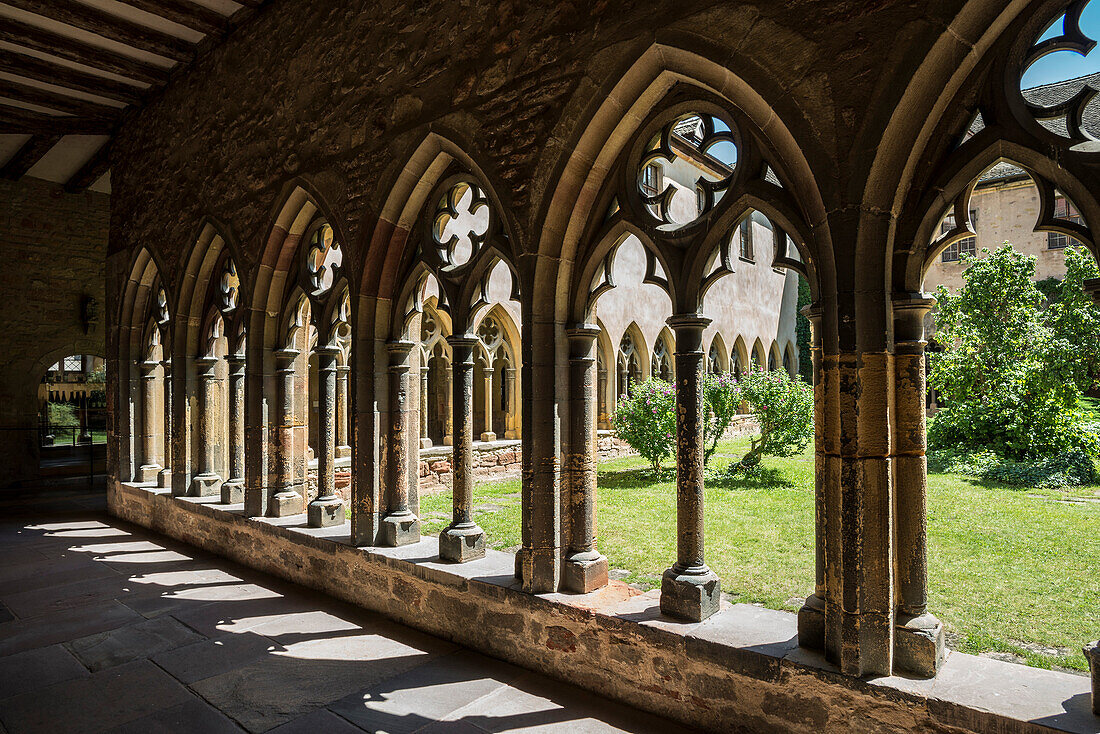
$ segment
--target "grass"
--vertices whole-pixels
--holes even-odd
[[[1100,485],[1074,488],[1071,492],[1022,490],[952,474],[929,474],[929,607],[947,626],[954,648],[973,653],[992,651],[1016,654],[1034,666],[1088,670],[1080,647],[1100,635],[1100,586],[1095,579],[1100,563],[1100,502],[1074,502],[1074,497],[1100,498]],[[775,609],[795,610],[813,589],[813,453],[811,449],[790,458],[765,457],[757,476],[706,482],[706,537],[708,561],[721,578],[723,589],[737,601],[754,602]],[[600,464],[598,487],[598,544],[613,568],[628,570],[627,582],[656,587],[663,570],[675,559],[675,482],[672,470],[656,482],[641,458],[627,457]],[[518,479],[479,484],[475,490],[476,516],[493,548],[512,551],[520,545],[520,484]],[[449,491],[420,499],[420,512],[424,533],[436,533],[446,526],[452,504]],[[718,468],[747,451],[747,439],[721,443],[714,461]]]

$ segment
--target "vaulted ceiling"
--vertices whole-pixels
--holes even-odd
[[[266,0],[0,0],[0,176],[15,180],[25,175],[64,184],[69,191],[110,191],[107,142],[126,109],[143,103],[195,57],[220,40]]]

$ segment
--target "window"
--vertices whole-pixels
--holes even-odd
[[[739,254],[742,259],[749,261],[753,261],[753,244],[751,219],[746,219],[738,226],[739,250]]]
[[[661,166],[656,163],[652,163],[645,167],[643,174],[642,188],[644,193],[648,196],[654,196],[662,192],[664,188],[663,183],[663,172]]]
[[[696,186],[697,202],[697,216],[705,211],[706,211],[706,203],[705,192],[701,186]]]
[[[1055,218],[1083,225],[1083,219],[1076,207],[1063,196],[1059,195],[1055,201]],[[1054,232],[1047,232],[1047,239],[1048,249],[1063,249],[1069,246],[1077,246],[1081,244],[1077,239],[1062,233]]]
[[[972,257],[976,255],[976,237],[971,236],[963,239],[949,246],[942,253],[942,262],[958,262],[961,256],[967,256]],[[946,216],[941,226],[941,235],[945,234],[955,228],[955,218],[953,213]],[[977,210],[970,210],[971,227],[977,228]]]
[[[64,359],[63,369],[67,372],[79,372],[83,371],[82,359],[82,355],[72,355],[74,356],[69,356]]]

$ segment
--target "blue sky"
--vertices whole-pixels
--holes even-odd
[[[1069,79],[1100,71],[1100,44],[1091,53],[1084,57],[1072,52],[1064,51],[1053,53],[1036,62],[1025,72],[1021,81],[1021,87],[1025,89],[1035,86]],[[1093,0],[1086,8],[1082,16],[1080,26],[1085,35],[1100,42],[1100,0]],[[1042,35],[1044,39],[1062,34],[1062,19],[1060,18]]]

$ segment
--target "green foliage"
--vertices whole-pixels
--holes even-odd
[[[730,466],[730,471],[735,473],[757,466],[764,455],[780,457],[790,456],[800,452],[806,447],[813,436],[813,389],[799,378],[791,378],[785,370],[765,371],[753,370],[741,382],[741,395],[748,404],[760,428],[760,435],[753,437],[750,450],[740,461]]]
[[[79,421],[74,406],[66,403],[51,403],[47,403],[47,420],[50,425],[70,427],[74,427],[79,425]]]
[[[106,383],[106,371],[104,367],[99,368],[89,372],[86,376],[86,382],[91,383]]]
[[[704,464],[708,464],[717,447],[718,442],[729,427],[742,399],[740,386],[736,378],[730,373],[706,374],[703,378],[703,395],[706,408],[704,438],[705,449]]]
[[[986,450],[1015,461],[1049,459],[1076,448],[1093,457],[1098,454],[1097,435],[1083,429],[1084,414],[1078,406],[1082,385],[1088,381],[1087,370],[1100,348],[1085,345],[1100,338],[1100,325],[1095,306],[1072,293],[1071,281],[1080,291],[1080,279],[1089,271],[1084,261],[1067,251],[1067,266],[1073,270],[1058,292],[1058,301],[1043,309],[1044,298],[1034,283],[1034,258],[1020,253],[1007,244],[987,257],[970,260],[964,274],[965,286],[954,296],[941,286],[938,290],[937,338],[946,349],[931,356],[930,384],[936,389],[944,405],[929,428],[929,445],[935,450]]]
[[[808,385],[813,383],[813,368],[811,356],[812,352],[811,326],[808,318],[802,313],[802,309],[811,303],[810,287],[808,281],[800,275],[798,281],[798,296],[796,312],[796,341],[799,357],[799,375]]]
[[[941,452],[933,452],[928,455],[928,470],[939,473],[963,474],[998,483],[1027,488],[1056,489],[1095,483],[1098,478],[1094,462],[1084,451],[1075,448],[1044,459],[1032,461],[1016,461],[1001,457],[991,451],[972,452],[963,450],[945,450]]]
[[[621,397],[616,407],[614,426],[620,438],[628,443],[636,452],[649,461],[655,473],[660,473],[662,460],[672,455],[675,448],[676,421],[675,404],[675,387],[661,379],[651,378],[634,386],[632,394]]]
[[[1048,318],[1053,334],[1052,350],[1059,356],[1053,363],[1061,368],[1063,379],[1072,381],[1080,392],[1086,392],[1096,385],[1100,374],[1100,310],[1089,295],[1085,293],[1083,283],[1087,279],[1100,277],[1100,269],[1091,254],[1082,248],[1072,247],[1064,250],[1067,275],[1059,284],[1049,309]]]

